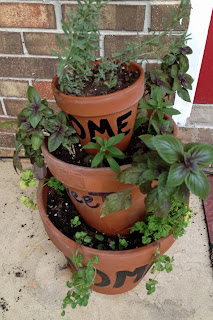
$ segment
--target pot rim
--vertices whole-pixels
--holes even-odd
[[[169,238],[173,238],[174,242],[174,238],[172,233],[170,233],[167,237],[163,237],[151,243],[138,248],[131,249],[127,250],[119,251],[99,250],[99,249],[92,248],[82,245],[79,246],[79,249],[83,251],[82,252],[86,251],[89,254],[102,256],[102,255],[106,256],[115,257],[119,255],[119,256],[123,257],[127,255],[129,256],[137,254],[137,252],[139,256],[141,251],[148,251],[153,247],[157,247],[157,245],[165,241]],[[78,244],[73,240],[69,238],[56,228],[52,222],[50,220],[47,215],[47,210],[45,207],[43,200],[44,188],[47,190],[50,188],[46,184],[43,188],[44,182],[45,184],[44,180],[43,180],[39,182],[37,195],[37,199],[39,211],[42,219],[44,223],[44,225],[46,224],[49,228],[53,230],[54,234],[56,234],[61,240],[63,242],[69,247],[78,246]]]
[[[69,97],[77,102],[82,102],[86,101],[95,102],[99,101],[100,97],[103,100],[110,100],[112,97],[121,95],[126,94],[128,94],[130,90],[131,91],[136,87],[138,86],[138,82],[142,81],[141,80],[145,75],[145,73],[142,67],[142,66],[135,62],[131,62],[130,60],[130,65],[136,67],[138,70],[140,75],[139,77],[133,84],[126,88],[112,93],[97,96],[79,97],[73,95],[69,95],[65,94],[56,88],[56,86],[58,83],[59,76],[55,75],[52,81],[52,88],[55,94],[67,99]]]
[[[42,153],[43,151],[49,154],[48,155],[48,156],[57,163],[63,165],[63,166],[75,169],[75,171],[84,171],[90,173],[99,174],[104,174],[105,172],[109,174],[111,173],[113,176],[117,176],[117,173],[112,170],[111,167],[95,168],[80,166],[68,163],[59,159],[51,154],[48,149],[47,146],[47,141],[44,141],[42,145]],[[120,166],[121,170],[121,171],[131,166],[131,164],[128,164]],[[94,172],[95,169],[95,173]]]

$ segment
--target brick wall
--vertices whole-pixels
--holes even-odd
[[[43,0],[38,0],[18,1],[12,0],[0,2],[0,122],[15,119],[20,110],[25,107],[26,99],[26,93],[28,85],[33,85],[42,97],[48,98],[50,105],[53,109],[57,110],[51,91],[51,79],[56,74],[57,68],[57,61],[50,49],[59,49],[54,35],[62,33],[61,24],[60,22],[66,11],[76,3],[75,1]],[[163,16],[168,16],[169,11],[169,7],[177,8],[180,1],[167,0],[143,0],[141,1],[111,1],[109,5],[103,9],[105,16],[102,21],[100,41],[101,47],[101,55],[109,55],[124,45],[124,40],[135,40],[137,33],[137,29],[142,37],[150,31],[154,31],[158,32],[163,30]],[[8,156],[12,155],[15,127],[7,129],[0,129],[0,156]],[[154,63],[155,61],[149,60]]]

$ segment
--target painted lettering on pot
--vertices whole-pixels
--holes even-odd
[[[90,208],[98,208],[101,204],[94,199],[93,197],[101,197],[102,201],[103,203],[105,199],[110,193],[99,193],[89,192],[88,195],[86,195],[82,197],[79,196],[76,192],[71,190],[67,188],[66,191],[67,189],[68,194],[78,202],[78,203],[87,205]]]
[[[125,284],[127,277],[129,277],[134,278],[133,283],[135,283],[139,281],[148,271],[150,268],[152,264],[147,269],[148,264],[142,266],[137,268],[133,271],[124,270],[116,272],[116,279],[113,285],[113,288],[120,288]],[[101,280],[100,282],[96,282],[94,285],[98,287],[106,287],[112,284],[109,276],[107,274],[100,270],[96,268],[96,271],[99,276],[100,276]],[[66,257],[68,261],[74,270],[76,270],[76,268],[71,259],[67,257]]]
[[[126,130],[126,132],[124,128],[127,126],[128,122],[128,118],[132,115],[132,111],[130,111],[117,118],[116,122],[117,124],[117,128],[116,132],[114,132],[108,120],[106,119],[101,119],[100,122],[99,126],[91,120],[88,120],[87,124],[90,137],[90,141],[96,142],[93,138],[97,135],[96,132],[100,132],[98,133],[103,134],[107,131],[108,136],[111,137],[116,135],[120,133],[125,133],[126,136],[130,131],[130,129]],[[79,121],[71,115],[68,115],[69,118],[74,125],[78,127],[78,129],[79,129],[77,134],[81,139],[85,139],[86,137],[86,131],[85,129]]]

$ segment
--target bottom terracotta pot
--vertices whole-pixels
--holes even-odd
[[[43,182],[40,182],[37,195],[38,207],[45,229],[49,237],[54,244],[65,256],[70,263],[72,269],[72,257],[78,247],[78,253],[83,255],[84,259],[83,262],[85,266],[89,259],[90,259],[97,255],[99,257],[99,261],[95,268],[97,268],[93,290],[100,293],[113,295],[123,293],[129,291],[137,285],[148,271],[152,264],[152,257],[155,253],[159,244],[161,254],[165,253],[170,248],[174,242],[173,234],[168,236],[148,245],[135,249],[120,251],[109,251],[93,249],[85,246],[81,246],[61,233],[52,223],[47,216],[47,197],[49,188],[47,185],[42,188]]]

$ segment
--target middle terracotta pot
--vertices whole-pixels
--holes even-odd
[[[135,222],[144,220],[145,216],[145,205],[144,200],[146,196],[140,192],[139,187],[134,185],[126,184],[114,180],[117,174],[109,168],[88,168],[69,164],[62,161],[53,156],[48,150],[46,144],[42,144],[42,151],[49,169],[54,176],[63,183],[73,203],[80,214],[87,224],[99,231],[108,235],[125,234],[129,233],[129,228],[132,227]],[[122,210],[106,216],[102,218],[100,218],[103,202],[107,195],[123,190],[129,189],[129,188],[133,187],[132,194],[132,206],[127,210]],[[122,171],[130,165],[125,165],[120,167]]]

